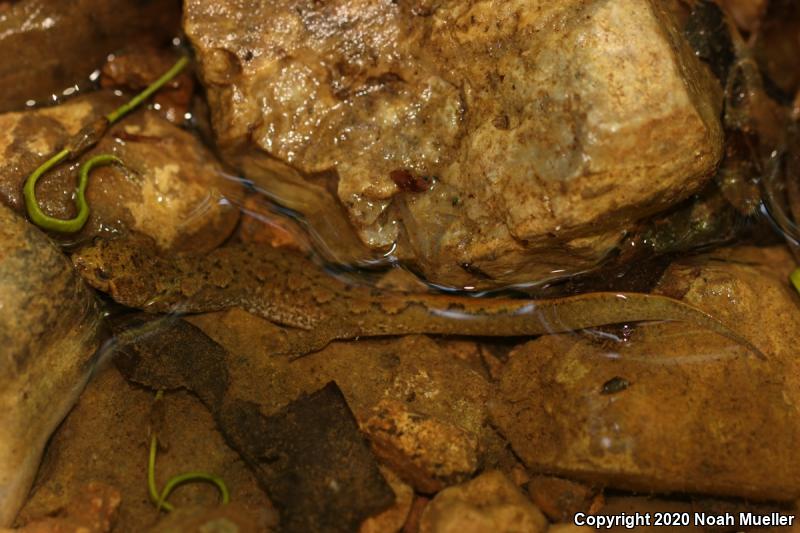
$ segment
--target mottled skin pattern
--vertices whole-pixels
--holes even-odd
[[[293,355],[300,355],[318,350],[336,339],[421,333],[490,336],[523,336],[571,331],[596,326],[646,320],[671,320],[692,322],[747,346],[760,355],[757,349],[718,320],[698,309],[668,297],[634,293],[596,293],[546,300],[494,298],[482,299],[447,295],[392,292],[345,284],[327,274],[316,265],[293,251],[236,245],[220,248],[207,255],[161,257],[147,241],[123,239],[99,242],[72,255],[74,264],[91,285],[110,294],[118,303],[152,312],[204,312],[239,307],[281,325],[295,328],[288,330]]]

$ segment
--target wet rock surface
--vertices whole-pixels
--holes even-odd
[[[420,523],[419,533],[472,532],[478,533],[486,531],[530,533],[545,533],[548,525],[546,518],[505,475],[498,471],[489,471],[466,483],[450,487],[437,494],[425,508]]]
[[[29,490],[47,440],[75,402],[89,377],[94,361],[93,356],[98,345],[101,314],[93,295],[54,244],[42,233],[7,208],[0,205],[0,352],[0,424],[3,436],[0,440],[0,526],[9,525],[16,515]]]
[[[640,0],[541,2],[537,0],[506,2],[367,2],[344,0],[325,4],[283,1],[270,6],[257,2],[193,0],[186,3],[184,28],[199,56],[201,78],[207,89],[218,143],[226,157],[266,189],[291,202],[289,184],[302,181],[322,195],[332,188],[363,242],[376,250],[397,243],[396,253],[416,264],[431,280],[452,285],[521,281],[554,277],[553,269],[579,270],[593,265],[617,244],[628,224],[690,195],[711,174],[721,154],[719,90],[684,41],[673,18],[660,3]]]
[[[25,108],[27,100],[46,104],[52,102],[53,95],[59,97],[70,94],[76,87],[85,89],[90,86],[89,75],[100,67],[107,56],[122,47],[144,42],[159,44],[172,38],[178,30],[181,8],[178,0],[119,0],[112,2],[104,0],[20,0],[0,5],[0,57],[4,58],[0,66],[0,112]]]
[[[664,492],[708,493],[762,500],[792,500],[800,496],[800,485],[794,473],[798,467],[794,445],[800,433],[796,346],[800,322],[797,296],[785,281],[794,264],[785,248],[744,248],[720,250],[709,255],[677,261],[667,269],[657,291],[680,298],[740,326],[740,331],[767,355],[767,360],[758,360],[743,348],[690,327],[667,323],[640,327],[625,335],[609,336],[547,336],[521,346],[511,354],[500,379],[498,396],[491,408],[493,421],[528,467],[535,471],[554,473],[600,485]]]
[[[240,215],[230,202],[240,195],[240,185],[227,179],[221,166],[207,148],[193,135],[171,124],[153,111],[143,111],[127,117],[111,128],[95,147],[86,153],[77,163],[83,162],[96,155],[108,153],[119,157],[125,164],[99,167],[91,172],[86,194],[91,213],[86,225],[78,234],[60,238],[72,242],[85,240],[98,235],[109,236],[134,230],[150,236],[164,250],[208,250],[218,245],[233,231]],[[85,125],[127,101],[108,92],[101,92],[54,107],[0,115],[0,201],[21,213],[25,211],[22,188],[28,176]],[[77,182],[78,164],[66,163],[43,176],[37,185],[36,194],[42,209],[47,215],[67,219],[76,215],[73,197]]]

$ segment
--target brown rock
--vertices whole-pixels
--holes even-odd
[[[786,280],[795,263],[784,248],[753,248],[743,247],[679,261],[668,267],[658,291],[696,305],[729,324],[738,324],[738,331],[769,357],[761,361],[745,348],[695,327],[670,323],[641,326],[622,342],[563,335],[542,337],[515,350],[500,379],[498,399],[491,408],[493,420],[531,471],[554,473],[600,485],[651,491],[678,491],[787,501],[800,496],[800,481],[794,473],[800,466],[794,443],[800,439],[800,382],[795,353],[800,329],[797,296]]]
[[[108,55],[123,47],[145,42],[158,44],[171,38],[178,32],[181,7],[178,0],[153,1],[119,0],[112,2],[104,0],[20,0],[0,5],[0,57],[4,58],[0,65],[0,112],[24,108],[28,100],[43,104],[53,103],[53,96],[69,95],[75,86],[86,89],[91,87],[90,74],[102,65]]]
[[[108,533],[115,524],[118,510],[122,499],[119,491],[113,487],[96,482],[92,482],[82,488],[65,508],[59,512],[57,517],[49,517],[34,521],[22,527],[13,530],[7,529],[0,530],[5,533]]]
[[[229,236],[238,220],[239,212],[230,202],[241,194],[240,186],[225,177],[222,167],[198,139],[160,117],[154,111],[141,111],[125,118],[110,129],[97,145],[82,157],[81,162],[105,152],[118,156],[125,165],[99,167],[92,171],[86,193],[91,213],[86,225],[79,233],[62,238],[74,242],[100,235],[113,235],[132,230],[152,237],[161,248],[175,250],[190,249],[209,250]],[[19,212],[24,212],[23,185],[29,175],[72,135],[97,117],[114,109],[126,100],[102,91],[55,107],[0,115],[0,201]],[[59,218],[70,218],[76,215],[73,198],[77,177],[77,166],[65,163],[43,176],[37,185],[37,198],[44,213]]]
[[[588,513],[598,495],[597,491],[586,485],[565,479],[556,477],[539,475],[532,478],[526,487],[532,501],[552,522],[571,522],[577,512]]]
[[[524,466],[522,464],[518,464],[510,469],[509,476],[512,480],[514,484],[520,487],[524,486],[530,482],[531,478]]]
[[[381,468],[381,473],[392,488],[395,494],[395,502],[390,508],[379,514],[364,521],[359,529],[359,533],[395,533],[401,531],[406,521],[411,510],[415,495],[413,489],[408,485],[399,479],[397,475],[390,470],[385,468]]]
[[[201,79],[207,89],[218,143],[229,162],[308,218],[332,250],[353,249],[347,236],[355,231],[365,246],[382,251],[395,244],[398,255],[412,262],[435,282],[461,286],[553,278],[596,264],[620,241],[624,230],[635,221],[687,197],[707,180],[722,153],[718,90],[684,41],[674,19],[660,1],[636,0],[546,2],[539,0],[489,1],[467,4],[453,0],[420,3],[343,0],[321,3],[194,0],[186,2],[184,28],[199,57]],[[343,207],[352,228],[329,233],[324,220],[340,219]]]
[[[93,295],[83,283],[69,262],[45,235],[5,207],[0,204],[0,347],[0,429],[0,527],[9,525],[16,515],[29,490],[47,440],[74,404],[90,375],[94,362],[93,356],[99,344],[100,312]]]
[[[420,533],[443,533],[447,532],[476,533],[490,531],[498,532],[535,533],[542,533],[547,530],[548,523],[544,516],[519,490],[508,478],[498,471],[489,471],[466,483],[443,490],[426,506],[420,525]]]
[[[429,492],[437,490],[448,483],[457,482],[474,472],[481,460],[490,429],[485,427],[487,402],[491,387],[472,363],[452,356],[437,341],[421,336],[333,343],[321,351],[291,362],[274,354],[282,339],[282,330],[275,325],[239,310],[191,317],[192,322],[236,356],[228,368],[231,378],[231,394],[259,404],[265,413],[273,412],[301,394],[316,390],[329,381],[335,381],[342,390],[361,427],[374,442],[376,452],[385,459],[392,458],[392,469],[417,489]],[[396,429],[400,427],[410,432],[401,436]],[[415,452],[421,455],[410,460]]]
[[[303,395],[269,417],[263,416],[258,405],[230,396],[228,365],[233,356],[191,324],[181,319],[155,319],[129,315],[124,321],[114,321],[121,331],[119,349],[115,354],[116,366],[129,381],[153,390],[186,389],[198,397],[212,414],[220,433],[251,470],[280,513],[281,530],[290,531],[354,531],[368,518],[388,509],[394,502],[394,493],[381,474],[377,464],[339,388],[333,382],[309,395]],[[137,329],[148,333],[131,338]]]
[[[425,493],[435,493],[447,486],[466,480],[475,472],[478,466],[478,439],[460,428],[437,419],[409,411],[402,402],[383,400],[373,410],[374,415],[365,422],[363,429],[371,441],[374,452],[380,460],[394,469],[418,491]]]

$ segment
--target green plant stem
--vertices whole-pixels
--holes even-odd
[[[792,284],[796,290],[800,293],[800,268],[796,268],[790,275],[789,279]]]
[[[81,165],[79,175],[79,181],[76,193],[76,207],[79,213],[72,219],[59,219],[45,214],[39,206],[35,196],[35,187],[38,180],[42,175],[69,155],[69,151],[65,149],[59,152],[33,173],[26,182],[23,191],[27,212],[32,222],[43,229],[64,233],[73,233],[79,231],[85,224],[89,216],[89,209],[85,196],[89,173],[94,167],[116,163],[121,165],[122,161],[113,155],[103,154],[93,157]]]
[[[171,80],[187,65],[189,61],[187,57],[182,57],[166,72],[159,78],[127,103],[121,106],[106,116],[109,124],[113,124],[139,105]]]
[[[206,482],[215,485],[219,490],[221,497],[221,503],[226,505],[229,501],[229,494],[226,486],[223,480],[219,477],[215,475],[202,472],[188,472],[183,474],[177,475],[170,478],[162,491],[157,504],[158,509],[167,509],[168,502],[166,500],[173,490],[177,487],[185,483],[196,482]]]
[[[158,506],[158,509],[163,509],[167,511],[171,511],[174,509],[172,505],[162,500],[157,487],[155,479],[155,463],[157,448],[157,437],[154,431],[151,437],[148,466],[148,485],[151,501]]]
[[[93,167],[114,163],[123,164],[120,160],[112,155],[104,154],[93,157],[81,166],[79,182],[76,191],[76,205],[78,213],[74,218],[66,220],[48,216],[40,209],[35,193],[35,186],[41,176],[68,158],[74,159],[81,155],[85,150],[96,144],[96,140],[88,143],[78,143],[81,147],[80,153],[74,153],[68,148],[63,148],[41,165],[26,179],[23,189],[23,193],[27,212],[32,222],[43,229],[64,233],[74,233],[81,230],[88,219],[89,213],[89,208],[85,198],[85,193],[89,173]],[[182,57],[164,74],[135,97],[106,116],[107,123],[100,129],[100,133],[91,139],[99,139],[107,127],[119,120],[143,102],[177,75],[188,63],[188,58]]]
[[[168,480],[162,491],[159,494],[155,478],[155,466],[158,442],[156,433],[154,429],[151,436],[148,465],[148,487],[151,500],[156,506],[158,510],[172,511],[175,507],[166,501],[174,489],[183,484],[193,482],[205,482],[215,485],[219,491],[221,496],[221,503],[226,505],[229,501],[229,492],[225,483],[219,476],[202,472],[188,472],[174,476]],[[156,396],[157,401],[163,396],[163,391],[159,391]]]

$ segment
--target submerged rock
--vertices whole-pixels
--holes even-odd
[[[374,407],[373,414],[364,424],[364,430],[372,442],[374,452],[379,459],[404,475],[422,493],[434,493],[450,485],[467,479],[478,469],[478,437],[454,425],[442,420],[410,411],[401,401],[384,401]]]
[[[796,356],[800,330],[797,295],[787,281],[795,263],[784,247],[756,248],[743,247],[674,262],[666,271],[657,291],[689,302],[739,327],[738,331],[769,356],[763,361],[741,346],[691,326],[665,323],[583,337],[563,335],[546,336],[515,349],[502,371],[497,398],[490,408],[492,419],[530,469],[584,480],[595,485],[658,492],[683,492],[742,497],[755,500],[792,500],[800,497],[799,458],[795,450],[800,434],[800,373]]]
[[[392,471],[385,468],[381,468],[381,473],[392,488],[395,495],[395,501],[389,509],[364,521],[359,529],[359,533],[392,533],[401,531],[411,510],[414,498],[414,492],[412,488],[397,477]]]
[[[498,471],[489,471],[466,483],[448,488],[440,492],[426,507],[420,522],[419,533],[448,533],[452,532],[475,533],[491,531],[501,533],[544,533],[548,526],[547,520],[540,510],[533,505],[505,475]]]
[[[93,296],[67,260],[45,235],[0,204],[0,347],[0,429],[0,526],[9,525],[16,515],[33,481],[45,443],[77,399],[93,367],[93,356],[99,343],[98,333],[101,317]]]
[[[40,476],[17,521],[23,524],[34,522],[41,516],[51,516],[68,505],[70,500],[81,498],[84,486],[92,480],[100,479],[112,482],[125,499],[119,509],[118,525],[113,531],[150,532],[160,516],[149,497],[146,480],[149,439],[148,429],[158,423],[158,439],[162,445],[157,456],[155,472],[157,486],[162,489],[170,477],[184,472],[201,471],[222,476],[231,494],[232,511],[242,518],[238,525],[249,522],[249,518],[267,518],[273,527],[277,522],[277,513],[240,456],[228,446],[217,430],[212,416],[199,400],[187,392],[166,393],[162,401],[162,419],[153,414],[155,392],[129,384],[112,363],[98,369],[77,403],[53,436],[46,450]],[[173,493],[169,499],[182,518],[160,520],[159,525],[190,523],[196,517],[198,508],[206,509],[205,518],[224,516],[226,507],[217,508],[219,493],[213,486],[202,483],[189,483]]]
[[[84,161],[98,154],[114,154],[123,161],[124,167],[114,165],[96,168],[90,175],[86,195],[91,212],[88,222],[79,233],[61,238],[76,242],[97,235],[110,235],[133,230],[150,236],[164,250],[210,250],[229,236],[237,223],[239,214],[229,199],[240,196],[240,186],[227,178],[221,166],[199,140],[189,133],[171,124],[152,110],[131,114],[111,128],[95,147],[79,160]],[[69,137],[101,115],[109,112],[127,100],[101,91],[54,107],[0,115],[0,201],[22,213],[25,209],[21,190],[29,174],[63,145]],[[64,219],[75,216],[74,193],[77,183],[78,165],[65,163],[43,176],[37,185],[37,198],[45,214]]]
[[[591,267],[613,249],[631,223],[687,197],[704,183],[722,154],[722,133],[718,118],[719,89],[684,41],[671,14],[661,3],[645,0],[579,1],[441,2],[287,1],[274,2],[190,0],[186,3],[184,28],[198,54],[201,78],[207,89],[218,143],[226,158],[265,189],[305,215],[329,247],[352,250],[351,242],[317,223],[321,210],[338,222],[342,206],[361,241],[375,251],[396,245],[395,253],[417,265],[433,281],[454,285],[492,284],[547,279]]]
[[[116,524],[118,511],[122,498],[120,491],[113,487],[99,482],[90,482],[62,509],[58,511],[57,516],[51,516],[30,522],[22,527],[14,529],[0,529],[0,533],[109,533]]]
[[[468,478],[481,464],[487,447],[486,404],[492,390],[480,370],[450,354],[432,339],[422,336],[412,336],[383,340],[364,340],[333,343],[321,351],[293,361],[276,353],[282,340],[282,330],[269,322],[234,308],[232,311],[194,316],[188,320],[236,356],[228,365],[231,381],[231,394],[258,403],[265,413],[274,412],[300,394],[313,391],[332,380],[341,388],[362,430],[370,440],[375,454],[400,477],[419,491],[431,493]]]

